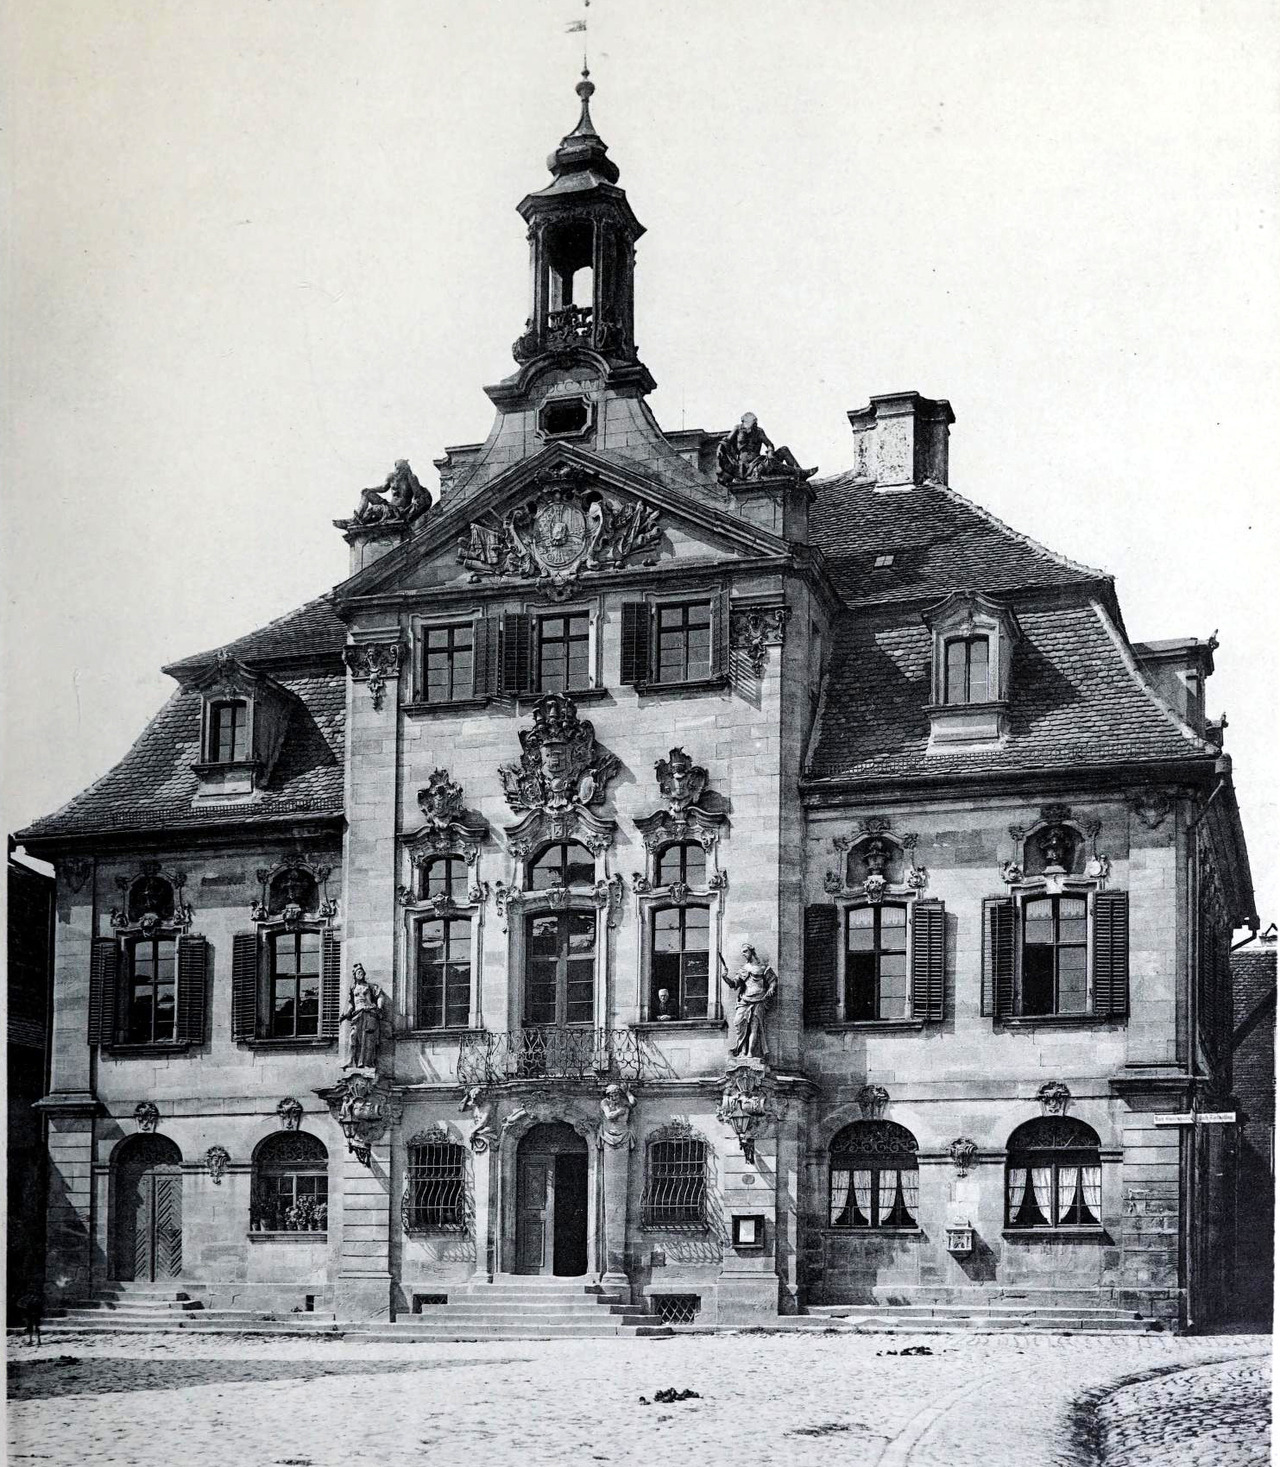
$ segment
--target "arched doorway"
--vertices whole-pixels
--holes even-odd
[[[516,1162],[516,1273],[575,1277],[586,1274],[588,1266],[588,1209],[587,1202],[588,1158],[585,1140],[567,1123],[555,1122],[534,1125],[519,1141]]]
[[[123,1143],[116,1164],[115,1277],[127,1281],[152,1282],[180,1277],[182,1267],[182,1156],[176,1144],[161,1135],[141,1135]]]

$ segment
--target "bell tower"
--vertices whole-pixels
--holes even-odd
[[[620,173],[594,126],[589,105],[595,89],[585,65],[576,90],[582,105],[577,124],[548,158],[552,183],[524,198],[517,209],[528,226],[531,263],[531,306],[524,332],[512,347],[523,378],[530,364],[549,357],[565,365],[581,353],[593,358],[610,387],[626,386],[645,394],[656,384],[638,359],[634,333],[634,286],[635,244],[644,231],[617,182]]]

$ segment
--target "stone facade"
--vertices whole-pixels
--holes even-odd
[[[1215,1132],[1192,1112],[1230,1103],[1230,931],[1253,915],[1247,861],[1221,736],[1202,718],[1208,644],[1129,644],[1109,577],[1052,555],[947,488],[948,404],[900,392],[850,414],[857,469],[818,481],[747,414],[733,434],[663,433],[644,400],[654,383],[636,353],[632,315],[635,220],[590,118],[584,78],[582,118],[552,157],[552,183],[519,206],[530,229],[534,300],[487,442],[448,450],[431,506],[404,464],[344,522],[353,574],[327,597],[229,646],[173,665],[179,691],[119,768],[20,838],[59,863],[56,1012],[50,1118],[50,1288],[83,1297],[115,1277],[174,1277],[210,1302],[380,1318],[514,1271],[585,1275],[619,1299],[697,1298],[701,1323],[747,1325],[816,1305],[1063,1299],[1175,1323],[1212,1317],[1225,1288],[1212,1240],[1230,1221]]]

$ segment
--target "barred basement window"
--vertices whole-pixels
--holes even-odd
[[[441,1140],[409,1144],[402,1223],[406,1232],[455,1232],[465,1230],[465,1153],[461,1145]]]
[[[845,1127],[831,1142],[829,1226],[837,1228],[891,1229],[916,1227],[919,1176],[916,1139],[906,1128],[888,1121],[863,1121]]]
[[[316,1136],[301,1131],[294,1133],[279,1132],[263,1141],[254,1152],[251,1215],[251,1228],[255,1231],[321,1233],[326,1232],[328,1209],[327,1180],[328,1153],[324,1145]]]
[[[645,1183],[642,1201],[642,1227],[680,1231],[705,1231],[708,1227],[706,1216],[706,1144],[698,1138],[651,1141],[647,1149]]]
[[[651,1296],[651,1302],[654,1312],[662,1324],[694,1324],[700,1312],[701,1296],[696,1294],[666,1294]]]

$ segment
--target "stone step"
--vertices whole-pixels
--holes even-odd
[[[430,1328],[420,1326],[416,1316],[413,1324],[364,1325],[358,1331],[360,1338],[384,1341],[450,1341],[492,1339],[627,1338],[665,1336],[671,1334],[671,1329],[658,1323],[630,1325],[619,1323],[545,1324],[541,1325],[492,1323],[476,1324],[461,1322],[453,1325],[442,1322]]]
[[[569,1302],[528,1303],[512,1304],[474,1300],[464,1297],[446,1303],[424,1305],[420,1311],[412,1313],[412,1318],[447,1314],[453,1316],[532,1318],[548,1317],[565,1318],[589,1318],[615,1316],[642,1316],[650,1313],[643,1305]],[[410,1311],[402,1311],[402,1317],[410,1317]]]
[[[82,1301],[71,1307],[109,1311],[124,1309],[138,1310],[150,1313],[181,1312],[198,1312],[204,1307],[200,1300],[152,1299],[126,1296],[104,1296]]]
[[[961,1305],[949,1304],[920,1304],[889,1306],[865,1305],[842,1305],[810,1306],[805,1313],[811,1317],[834,1318],[852,1318],[889,1315],[904,1318],[960,1318],[979,1315],[992,1318],[1051,1318],[1064,1317],[1138,1320],[1142,1317],[1135,1312],[1104,1308],[1060,1306],[1019,1306],[1007,1304],[974,1304]]]

